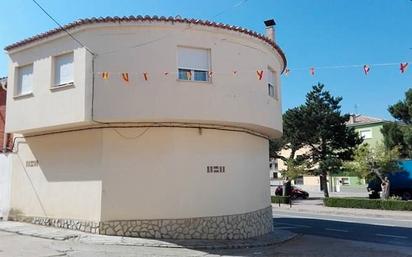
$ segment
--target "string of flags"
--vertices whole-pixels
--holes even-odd
[[[316,70],[319,69],[334,69],[353,68],[362,67],[364,74],[367,75],[371,71],[371,67],[376,66],[391,66],[398,65],[399,67],[400,73],[404,73],[407,71],[409,64],[408,62],[402,62],[400,63],[387,63],[375,64],[369,65],[371,64],[357,65],[349,65],[333,66],[313,67],[309,67],[309,73],[311,76],[315,76]],[[291,72],[293,70],[302,70],[305,68],[300,68],[294,69],[286,68],[283,75],[288,76]]]
[[[409,66],[409,62],[402,62],[397,64],[393,63],[374,64],[370,65],[368,64],[360,65],[351,65],[333,66],[313,67],[309,67],[309,74],[314,77],[317,69],[332,69],[353,68],[362,67],[363,73],[367,76],[371,70],[375,66],[389,66],[398,65],[400,73],[402,74],[406,72]],[[96,73],[104,80],[108,80],[112,77],[120,74],[120,78],[123,82],[128,83],[130,82],[130,73],[126,72],[113,72],[105,71]],[[229,73],[217,73],[210,71],[206,72],[209,79],[213,77],[213,75],[218,74],[231,74],[234,76],[238,75],[239,72],[251,72],[249,71],[242,71],[234,70]],[[255,71],[257,80],[261,80],[264,78],[265,72],[264,70],[259,69]],[[144,81],[148,81],[151,77],[149,72],[142,72],[141,75]],[[303,68],[299,68],[295,69],[286,68],[283,75],[288,76],[292,70],[303,70]],[[186,78],[191,81],[193,76],[193,71],[189,70],[184,72],[186,72]],[[173,72],[164,71],[162,75],[167,76]]]

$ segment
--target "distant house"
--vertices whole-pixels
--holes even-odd
[[[390,122],[385,120],[378,118],[361,115],[352,114],[349,121],[347,124],[348,127],[353,127],[358,134],[364,139],[364,143],[366,143],[371,146],[375,146],[379,143],[383,143],[383,134],[380,132],[384,124]]]

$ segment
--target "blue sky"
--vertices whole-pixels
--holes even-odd
[[[183,17],[206,19],[245,27],[263,33],[264,29],[263,21],[273,17],[278,24],[276,27],[277,41],[286,54],[291,74],[282,77],[282,85],[283,111],[303,103],[305,95],[315,83],[321,82],[335,95],[343,97],[342,108],[344,112],[354,112],[389,119],[391,118],[387,111],[388,106],[403,98],[405,90],[412,87],[412,0],[406,0],[284,0],[249,0],[236,7],[240,0],[208,0],[204,2],[184,0],[177,1],[155,0],[109,0],[93,1],[71,0],[36,0],[61,23],[66,24],[76,19],[95,16],[156,15],[172,16],[179,15]],[[19,0],[7,1],[3,0],[1,4],[2,14],[0,18],[0,46],[3,47],[14,42],[56,27],[54,23],[30,0]],[[396,63],[410,61],[409,69],[405,74],[400,74],[398,65],[392,66],[372,66],[368,76],[364,76],[362,67],[333,69],[316,69],[316,76],[310,76],[309,67],[317,67],[341,65],[365,64]],[[0,56],[0,76],[7,75],[7,55],[3,52]]]

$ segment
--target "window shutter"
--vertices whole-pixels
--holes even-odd
[[[208,71],[209,69],[209,51],[206,49],[189,48],[179,47],[178,50],[178,68],[188,69],[193,70],[201,70]]]
[[[73,53],[68,53],[70,54],[67,54],[55,57],[55,85],[60,85],[68,83],[73,82]]]
[[[18,95],[20,95],[27,94],[32,92],[33,78],[33,64],[21,67],[20,67],[18,71],[19,75],[18,90],[17,90]]]
[[[275,76],[274,72],[270,69],[268,69],[266,75],[267,73],[267,82],[272,85],[275,86]]]

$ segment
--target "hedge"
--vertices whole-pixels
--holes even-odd
[[[353,198],[344,198],[331,197],[327,198],[324,198],[324,205],[330,207],[356,208],[369,209],[395,210],[408,211],[412,211],[412,201],[392,200],[371,199]]]
[[[291,203],[290,202],[290,198],[287,196],[271,196],[271,202],[274,203],[278,204],[280,200],[280,203],[287,204]]]

